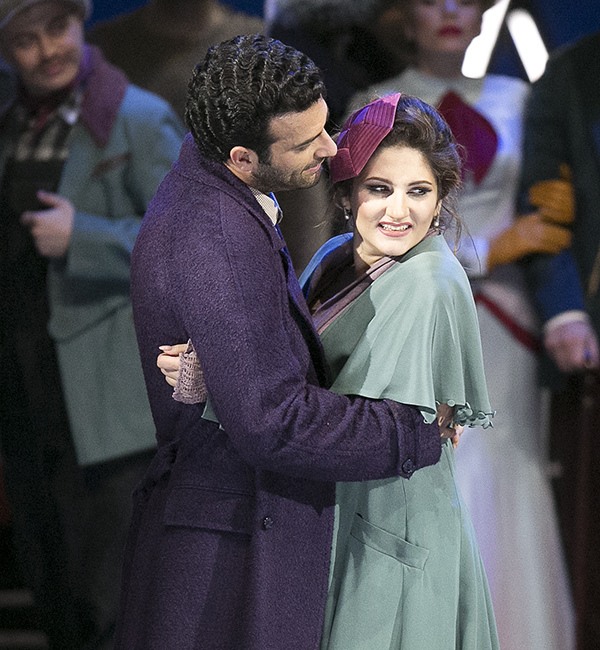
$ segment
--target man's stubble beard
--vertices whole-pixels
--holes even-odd
[[[320,178],[322,169],[317,173],[307,177],[303,175],[307,168],[300,170],[295,170],[291,172],[274,167],[268,163],[259,163],[258,167],[253,175],[251,183],[252,187],[264,193],[302,189],[307,189],[317,184]]]

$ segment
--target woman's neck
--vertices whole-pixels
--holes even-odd
[[[362,251],[359,243],[357,242],[359,238],[355,232],[353,243],[353,247],[354,273],[356,278],[360,277],[376,262],[378,258],[368,258]]]
[[[464,55],[457,55],[451,54],[447,55],[436,53],[424,53],[419,56],[416,68],[422,73],[434,77],[448,79],[462,77],[462,64],[464,59]]]

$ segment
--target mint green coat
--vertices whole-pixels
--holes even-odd
[[[450,441],[445,441],[440,462],[417,471],[408,479],[400,478],[336,485],[336,523],[329,593],[321,650],[499,650],[494,618],[486,580],[471,522],[455,481],[454,452]],[[435,419],[436,403],[456,404],[456,420],[470,426],[489,426],[491,413],[487,394],[475,307],[466,275],[442,237],[432,237],[422,241],[372,283],[320,334],[329,364],[337,371],[332,391],[375,398],[387,398],[418,407],[427,421]]]

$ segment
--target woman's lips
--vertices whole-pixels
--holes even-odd
[[[438,36],[442,37],[449,36],[459,36],[462,34],[462,30],[460,28],[453,26],[442,27],[438,32]]]
[[[378,229],[385,235],[389,237],[402,237],[406,235],[412,228],[412,224],[405,222],[401,223],[383,222],[378,223]]]

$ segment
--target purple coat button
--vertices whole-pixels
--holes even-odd
[[[402,466],[402,470],[405,474],[409,475],[413,473],[415,471],[414,464],[411,458],[408,458],[403,464]]]

